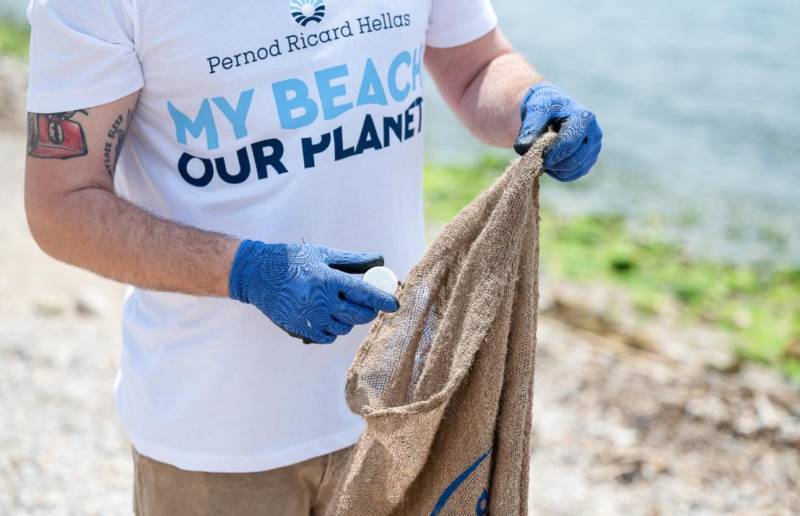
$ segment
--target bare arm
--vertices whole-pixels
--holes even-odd
[[[55,114],[29,114],[29,141],[26,168],[25,201],[30,231],[40,247],[52,257],[118,281],[149,289],[205,296],[227,296],[229,271],[239,242],[230,237],[185,226],[159,218],[118,197],[114,192],[112,174],[139,95],[135,94],[105,105],[81,111]]]
[[[425,61],[427,67],[448,104],[471,131],[484,142],[494,145],[509,147],[513,144],[520,130],[520,106],[528,89],[542,79],[527,61],[514,50],[498,28],[473,42],[453,48],[427,48]]]

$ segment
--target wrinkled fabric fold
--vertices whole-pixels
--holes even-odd
[[[351,456],[329,515],[361,514],[380,515],[427,514],[436,515],[485,514],[520,515],[527,513],[538,288],[539,178],[543,171],[542,156],[556,138],[551,132],[542,137],[523,158],[517,159],[489,189],[464,209],[442,231],[419,263],[411,270],[398,295],[401,307],[396,314],[381,314],[359,350],[348,373],[346,395],[351,411],[365,418],[367,425]]]

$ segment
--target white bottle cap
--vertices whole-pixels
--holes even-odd
[[[368,271],[363,277],[364,281],[387,293],[394,295],[395,292],[398,286],[398,279],[392,270],[386,267],[374,267]]]

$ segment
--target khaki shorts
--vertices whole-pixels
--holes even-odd
[[[349,448],[283,468],[257,473],[209,473],[185,471],[149,458],[133,451],[135,476],[134,493],[134,513],[138,516],[298,516],[323,515],[335,494],[338,482],[352,448]]]

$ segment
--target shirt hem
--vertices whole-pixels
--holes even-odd
[[[137,437],[128,430],[127,434],[133,446],[141,455],[186,471],[217,473],[250,473],[267,471],[288,466],[343,449],[355,444],[363,431],[363,424],[352,428],[279,451],[247,457],[188,453],[159,445]]]
[[[124,86],[110,87],[106,84],[95,87],[78,90],[68,90],[48,91],[29,88],[27,95],[26,110],[32,113],[53,113],[92,108],[104,105],[127,96],[143,88],[145,82],[141,79],[135,79]]]
[[[441,32],[432,33],[426,34],[426,45],[435,48],[446,48],[460,46],[471,42],[485,35],[498,25],[498,19],[493,9],[489,6],[484,11],[481,17]]]

